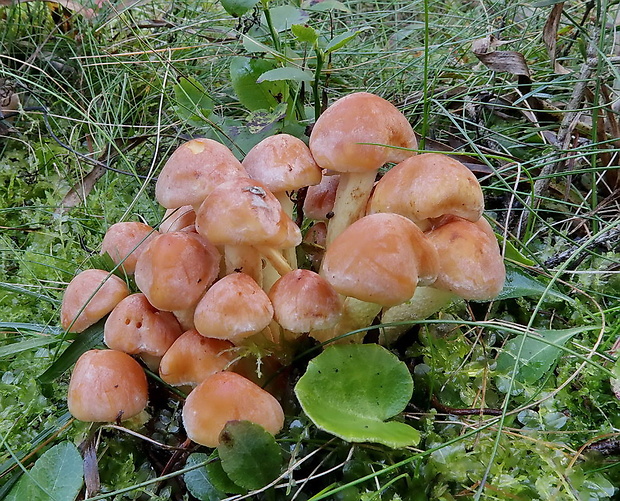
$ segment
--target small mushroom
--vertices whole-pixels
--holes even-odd
[[[368,210],[368,214],[384,212],[400,214],[410,219],[424,231],[428,230],[435,225],[434,221],[445,215],[458,216],[473,222],[479,220],[484,210],[484,202],[482,190],[475,176],[465,165],[446,155],[431,153],[426,153],[409,158],[398,164],[388,171],[377,184],[370,200]]]
[[[331,285],[319,275],[309,270],[297,269],[283,276],[273,285],[269,292],[269,297],[273,305],[276,321],[286,330],[297,335],[319,329],[327,329],[335,326],[341,317],[343,308],[343,301]]]
[[[407,119],[395,106],[379,96],[369,93],[361,92],[348,95],[336,101],[317,120],[310,136],[309,146],[313,156],[319,166],[340,173],[340,178],[334,205],[334,216],[328,224],[327,247],[349,225],[364,215],[367,203],[379,168],[389,162],[399,162],[415,154],[417,143],[413,130]]]
[[[72,279],[64,293],[60,313],[62,328],[71,332],[80,333],[100,320],[111,311],[124,298],[129,295],[129,290],[125,282],[118,277],[103,270],[95,269],[89,269],[80,273]]]
[[[107,252],[115,264],[121,266],[124,271],[130,275],[134,274],[136,263],[141,253],[148,244],[159,232],[148,225],[140,222],[120,222],[112,225],[107,231],[103,239],[101,251],[102,254]]]
[[[183,332],[173,313],[158,310],[149,303],[145,295],[141,293],[136,293],[124,298],[113,310],[106,321],[104,328],[104,342],[109,348],[133,355],[139,355],[151,369],[157,370],[161,358]]]
[[[474,223],[467,220],[453,216],[440,219],[441,226],[426,233],[429,240],[437,250],[439,257],[439,266],[437,280],[430,286],[417,288],[412,298],[402,304],[386,309],[382,315],[382,323],[400,322],[423,319],[428,317],[458,298],[477,301],[487,301],[496,297],[502,289],[505,281],[505,268],[496,237],[487,221],[483,217]],[[382,341],[389,343],[406,330],[408,326],[394,326],[383,329]]]
[[[172,345],[162,358],[159,368],[160,377],[169,384],[175,386],[196,386],[210,375],[228,368],[234,360],[235,356],[233,351],[234,345],[229,341],[204,337],[195,330],[188,330],[181,335]]]
[[[228,421],[237,420],[246,420],[262,426],[265,430],[274,435],[282,429],[284,422],[284,414],[281,406],[273,396],[252,382],[237,373],[224,371],[216,373],[208,377],[190,393],[185,402],[183,409],[183,423],[188,436],[192,440],[197,443],[209,447],[217,447],[219,443],[219,435]]]
[[[242,273],[234,273],[224,277],[214,284],[205,294],[196,307],[194,318],[194,323],[197,331],[205,337],[230,340],[234,343],[238,343],[245,338],[260,332],[268,326],[272,320],[274,311],[271,303],[267,295],[249,275]]]
[[[126,420],[139,414],[146,406],[148,398],[148,388],[145,374],[139,363],[126,353],[114,350],[91,350],[84,353],[78,360],[74,368],[69,384],[67,401],[70,413],[78,420],[89,422],[110,422]]]
[[[214,244],[225,246],[226,264],[227,273],[241,271],[250,275],[258,283],[262,283],[261,270],[261,255],[267,259],[281,275],[292,269],[278,250],[297,246],[301,241],[301,232],[295,224],[283,211],[277,199],[262,183],[248,178],[237,178],[220,185],[208,196],[196,213],[196,227],[198,232]]]
[[[164,208],[171,209],[189,205],[197,209],[204,200],[213,190],[218,185],[234,177],[247,176],[245,170],[229,149],[224,145],[213,140],[205,138],[198,138],[189,141],[178,147],[169,158],[159,174],[155,189],[156,199]]]
[[[219,271],[220,255],[215,246],[197,234],[188,232],[173,232],[161,234],[151,241],[138,260],[135,273],[135,280],[138,287],[146,296],[149,302],[159,310],[167,311],[186,310],[194,307],[200,298],[217,277]]]

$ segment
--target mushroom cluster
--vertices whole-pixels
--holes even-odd
[[[275,434],[283,427],[284,415],[278,400],[262,388],[243,355],[259,350],[284,360],[298,337],[306,334],[321,342],[359,340],[364,335],[342,336],[371,325],[380,314],[384,321],[425,318],[456,296],[472,300],[492,300],[502,288],[505,270],[494,233],[483,217],[483,194],[475,177],[465,166],[447,156],[433,153],[416,154],[416,137],[406,117],[390,102],[370,93],[354,93],[337,101],[316,121],[308,144],[284,133],[259,142],[240,163],[224,145],[206,138],[193,139],[180,146],[167,161],[156,182],[156,199],[167,211],[156,229],[142,223],[122,222],[110,226],[101,246],[125,276],[133,276],[139,292],[131,293],[123,279],[102,270],[86,270],[71,280],[62,302],[61,324],[69,332],[81,332],[107,315],[103,339],[109,349],[86,352],[75,366],[69,389],[69,409],[77,419],[91,421],[120,421],[139,414],[147,404],[147,385],[139,359],[166,382],[190,392],[183,407],[183,422],[189,438],[200,444],[215,448],[224,425],[231,420],[250,420]],[[292,218],[305,214],[308,228],[304,236]],[[395,164],[377,183],[379,168]],[[300,189],[308,192],[301,208]]]

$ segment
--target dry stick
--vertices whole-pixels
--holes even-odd
[[[547,192],[552,177],[565,168],[563,159],[567,154],[572,134],[582,112],[580,108],[584,99],[587,87],[594,68],[598,65],[597,47],[596,42],[598,38],[598,28],[591,36],[587,49],[587,58],[582,66],[570,100],[568,104],[557,134],[557,142],[558,150],[554,158],[547,163],[542,169],[539,176],[534,185],[534,192],[526,200],[525,207],[535,209],[540,201],[540,197]],[[518,231],[519,236],[524,231],[528,220],[526,216],[529,212],[524,211],[520,219]]]

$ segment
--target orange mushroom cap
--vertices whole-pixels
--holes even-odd
[[[217,277],[220,263],[220,255],[216,247],[198,234],[187,232],[174,232],[161,234],[151,241],[138,260],[135,273],[135,280],[138,287],[146,296],[149,302],[158,309],[166,311],[183,310],[192,308]]]
[[[83,331],[100,320],[111,311],[124,298],[129,295],[129,290],[125,282],[118,277],[103,270],[89,269],[80,273],[71,280],[63,296],[60,316],[63,329],[78,333]]]
[[[422,277],[425,282],[432,282],[436,276],[438,265],[438,258],[435,250],[416,225],[403,216],[385,213],[366,216],[355,222],[337,237],[326,251],[323,262],[322,274],[339,293],[361,300],[386,306],[392,306],[408,300],[413,294],[418,283],[418,277]]]
[[[195,330],[188,330],[181,335],[172,345],[162,358],[159,368],[160,377],[169,384],[175,386],[189,385],[196,386],[209,376],[227,368],[235,358],[233,350],[234,345],[228,341],[204,337]]]
[[[140,222],[120,222],[112,225],[107,231],[103,239],[101,253],[108,253],[113,261],[117,266],[119,263],[127,274],[133,274],[138,257],[151,240],[159,233],[148,225]]]
[[[173,343],[182,333],[181,327],[173,314],[169,312],[160,311],[151,305],[144,294],[138,293],[124,298],[113,310],[106,321],[104,328],[104,342],[109,348],[131,354],[143,354],[158,357],[163,356]]]
[[[70,413],[78,420],[89,422],[112,422],[118,420],[126,420],[140,413],[146,406],[148,398],[148,388],[145,374],[139,363],[125,353],[114,350],[91,350],[84,353],[78,360],[74,368],[69,385],[67,401]]]
[[[321,179],[321,171],[312,156],[309,149],[303,141],[288,134],[278,134],[264,139],[252,148],[243,160],[242,164],[250,178],[260,181],[274,193],[298,190],[303,187],[318,184]]]
[[[191,205],[197,208],[216,186],[236,176],[247,176],[241,164],[226,146],[214,140],[203,138],[198,138],[189,141],[178,147],[169,158],[158,177],[155,190],[157,201],[166,208],[171,209],[187,205]]]
[[[489,300],[495,298],[502,290],[505,279],[505,268],[496,238],[493,233],[489,234],[489,224],[473,223],[464,219],[453,217],[445,224],[426,233],[429,240],[436,248],[439,256],[439,271],[437,279],[433,287],[451,292],[467,300]]]
[[[268,296],[250,276],[244,273],[234,273],[224,277],[214,284],[205,294],[196,307],[194,315],[194,323],[197,331],[205,337],[230,340],[235,343],[243,339],[259,332],[266,328],[272,320],[274,311]]]
[[[362,172],[376,170],[388,162],[399,162],[416,153],[409,151],[380,145],[417,149],[417,141],[411,126],[406,118],[393,104],[374,94],[362,92],[347,95],[333,103],[319,118],[313,128],[310,138],[310,149],[314,158],[319,166],[339,172]]]
[[[433,224],[433,220],[445,215],[454,215],[476,222],[481,216],[484,209],[484,199],[480,185],[472,172],[460,162],[445,155],[430,153],[426,153],[409,158],[398,164],[386,173],[377,184],[369,202],[368,213],[390,212],[402,215],[409,218],[423,230],[429,229]]]
[[[190,393],[185,402],[183,409],[183,421],[188,437],[196,443],[210,447],[217,447],[219,443],[219,435],[228,421],[237,420],[246,420],[262,426],[268,432],[275,435],[282,429],[284,422],[284,414],[282,408],[278,402],[272,395],[239,374],[225,371],[216,373],[208,377]]]
[[[283,328],[296,333],[303,333],[318,329],[325,329],[335,326],[341,317],[343,309],[343,301],[331,285],[319,275],[309,270],[297,269],[281,277],[270,289],[269,296],[273,305],[276,320]]]

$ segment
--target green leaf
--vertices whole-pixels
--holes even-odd
[[[316,12],[325,12],[333,10],[337,10],[348,13],[352,11],[343,3],[337,0],[326,0],[319,2],[313,3],[309,0],[301,6],[306,10]]]
[[[231,59],[230,72],[233,87],[236,94],[241,103],[248,109],[252,111],[260,109],[274,109],[279,103],[275,96],[283,95],[284,89],[283,83],[266,81],[268,82],[257,83],[257,81],[262,74],[275,68],[275,63],[262,59],[254,59],[238,56]]]
[[[284,5],[269,9],[273,26],[277,32],[282,32],[291,28],[293,24],[298,24],[307,22],[309,20],[309,16],[306,12],[291,5]],[[263,24],[266,25],[266,21],[263,13]]]
[[[187,121],[191,124],[197,126],[204,125],[208,116],[212,113],[213,107],[213,101],[205,89],[199,81],[192,77],[188,78],[183,77],[178,81],[180,82],[173,87],[176,104],[175,108],[178,115],[181,119]]]
[[[328,54],[337,50],[341,48],[356,37],[362,30],[355,31],[346,32],[334,38],[330,41],[325,49],[325,53]]]
[[[283,67],[267,71],[260,76],[257,81],[259,83],[266,81],[271,81],[290,80],[298,82],[304,81],[309,82],[313,80],[314,76],[308,71],[293,67]]]
[[[190,471],[184,474],[184,481],[190,493],[200,501],[219,501],[227,496],[225,493],[217,489],[211,482],[205,465]],[[205,463],[209,460],[209,455],[202,453],[193,453],[187,458],[186,467],[192,467],[200,464]]]
[[[221,4],[228,14],[234,17],[240,17],[253,8],[260,0],[221,0]]]
[[[282,451],[272,435],[259,425],[248,421],[229,421],[220,434],[220,443],[218,450],[221,460],[223,469],[236,484],[247,489],[258,489],[268,484],[278,477],[282,471],[283,461]]]
[[[505,246],[505,250],[504,257],[513,261],[520,264],[527,266],[532,266],[536,264],[534,261],[526,257],[512,244],[510,240],[504,239],[502,235],[497,235],[499,243]]]
[[[574,300],[568,296],[558,291],[551,288],[547,290],[547,286],[526,274],[518,268],[512,267],[507,267],[506,272],[506,280],[503,289],[496,299],[499,300],[522,297],[533,296],[541,296],[544,294],[547,298],[566,301],[574,304]]]
[[[511,373],[516,369],[515,379],[520,382],[532,384],[537,382],[546,375],[555,365],[562,352],[562,347],[574,336],[580,333],[601,328],[597,326],[582,326],[569,329],[553,330],[539,329],[534,333],[519,335],[507,342],[503,350],[498,357],[496,368],[498,372]]]
[[[77,497],[81,489],[83,481],[83,472],[82,459],[75,445],[70,442],[62,442],[45,452],[35,463],[31,470],[23,475],[6,497],[6,501],[72,501]]]
[[[207,464],[206,468],[208,477],[213,486],[223,492],[231,494],[243,494],[247,492],[247,490],[238,485],[233,482],[224,470],[222,466],[222,462],[219,460]]]
[[[48,384],[52,382],[64,373],[68,369],[73,366],[80,356],[85,352],[94,348],[103,342],[103,329],[105,322],[105,318],[100,321],[79,334],[76,338],[65,350],[39,378],[40,384]]]
[[[55,298],[42,294],[33,291],[29,289],[24,288],[12,283],[0,282],[0,290],[4,290],[9,292],[23,295],[35,298],[41,300],[46,301],[52,304],[60,305],[61,301]]]
[[[319,35],[317,31],[311,26],[298,24],[291,25],[291,30],[294,36],[301,42],[305,42],[313,44],[318,40]]]
[[[405,364],[389,351],[379,345],[370,344],[366,345],[340,345],[329,347],[320,355],[311,361],[306,372],[296,385],[295,392],[304,411],[317,427],[351,442],[377,442],[396,448],[418,444],[420,436],[417,430],[403,423],[385,420],[403,411],[412,396],[413,380]]]

